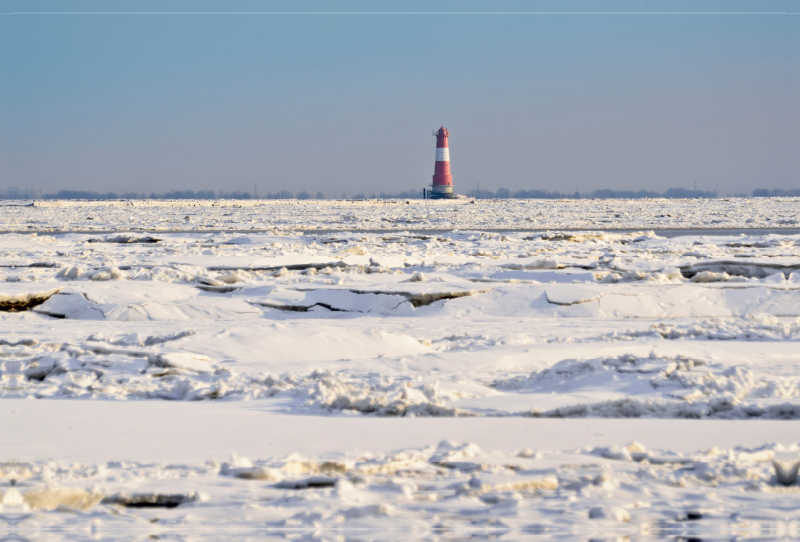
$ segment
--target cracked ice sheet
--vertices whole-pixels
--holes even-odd
[[[797,337],[798,292],[784,271],[763,267],[756,256],[766,251],[783,267],[795,265],[796,239],[769,235],[757,240],[659,239],[651,234],[563,234],[520,236],[474,233],[439,236],[397,235],[275,236],[174,235],[151,243],[121,243],[70,235],[82,263],[70,264],[70,251],[45,252],[52,267],[29,267],[31,275],[10,276],[1,285],[7,296],[58,291],[30,313],[3,313],[6,323],[40,317],[117,322],[134,332],[136,322],[161,322],[161,327],[216,321],[207,332],[169,347],[208,357],[211,370],[199,373],[165,364],[162,352],[145,349],[121,352],[86,342],[91,333],[52,343],[34,335],[23,339],[42,343],[35,347],[7,345],[2,392],[18,396],[91,398],[249,399],[272,396],[283,410],[379,415],[536,415],[794,417],[797,387],[790,372],[772,375],[750,360],[699,358],[686,345],[662,355],[650,343],[702,339],[767,340],[779,354]],[[606,257],[618,247],[645,260],[704,249],[710,254],[747,251],[750,264],[716,269],[701,282],[683,276],[674,260],[662,262],[663,270],[621,272],[617,258]],[[525,378],[535,382],[550,366],[573,362],[594,367],[576,390],[551,381],[551,390],[497,388],[496,380]],[[217,270],[225,265],[202,267],[171,261],[175,254],[195,251],[224,264],[243,251],[267,252],[280,269]],[[677,318],[696,317],[696,323],[682,329],[649,331],[629,318]],[[582,256],[596,272],[564,267],[554,258],[530,258],[533,250]],[[552,317],[583,321],[567,334],[560,329],[535,338],[530,331]],[[593,347],[574,350],[561,344],[632,340],[649,346],[626,345],[606,354]],[[526,273],[539,279],[506,283],[475,282],[475,268],[489,269],[480,276],[492,278],[504,273]],[[389,254],[415,256],[409,245],[425,252],[395,268],[379,264]],[[321,267],[315,252],[331,253],[341,265]],[[671,365],[690,359],[687,375],[672,375]],[[551,343],[552,356],[541,346],[519,349],[519,344]],[[251,351],[259,356],[249,365],[241,353]],[[106,266],[86,266],[87,254]],[[636,359],[616,368],[614,364],[627,355]],[[657,370],[639,371],[648,358]],[[466,255],[459,260],[447,255],[457,250]],[[631,270],[636,268],[635,258],[625,256]],[[465,331],[466,322],[475,322],[474,331]],[[620,330],[620,321],[634,327]],[[130,374],[131,360],[139,371]],[[609,386],[608,377],[622,382]]]
[[[800,324],[775,320],[744,322],[732,320],[707,321],[707,329],[692,320],[678,320],[667,326],[631,320],[626,332],[603,320],[540,321],[532,330],[529,321],[511,322],[497,318],[460,325],[456,334],[451,324],[352,317],[346,320],[229,321],[222,330],[214,322],[192,320],[189,334],[181,321],[153,323],[126,322],[122,333],[115,322],[76,321],[60,333],[50,332],[47,340],[30,333],[24,321],[8,327],[0,352],[3,356],[2,391],[5,396],[126,399],[267,400],[276,411],[327,415],[418,416],[502,415],[511,416],[620,416],[745,418],[749,417],[796,418],[798,392],[796,346],[800,333]],[[206,359],[207,371],[169,362],[173,355],[195,355]],[[615,410],[605,402],[628,400]]]
[[[43,461],[78,462],[88,475],[75,484],[78,490],[186,495],[186,501],[156,523],[188,527],[228,516],[245,525],[330,526],[330,522],[366,521],[379,526],[421,525],[421,539],[441,536],[442,518],[459,517],[457,525],[486,531],[489,519],[508,522],[509,538],[553,524],[548,510],[570,509],[569,521],[582,528],[654,525],[641,503],[672,527],[691,501],[719,482],[717,508],[703,503],[703,516],[730,525],[734,490],[752,498],[746,507],[776,519],[782,502],[769,499],[784,489],[769,481],[769,461],[750,469],[735,455],[768,444],[800,442],[797,432],[800,255],[797,234],[696,235],[666,239],[650,234],[477,232],[297,234],[287,230],[261,233],[117,233],[0,236],[0,297],[60,291],[25,312],[0,312],[2,434],[15,437],[3,447],[8,459],[31,462],[31,484],[16,491],[41,489]],[[445,477],[430,484],[452,491],[436,502],[418,500],[439,490],[412,476],[413,488],[395,480],[347,481],[357,492],[343,497],[346,484],[289,490],[268,479],[291,452],[309,460],[356,461],[358,454],[422,453],[425,474],[442,438],[481,447],[473,457],[452,458]],[[608,464],[608,481],[597,472],[563,473],[551,498],[524,484],[536,476],[473,469],[476,463],[508,463],[523,449],[564,455],[561,463],[586,464],[598,459],[587,447],[621,447],[641,440],[655,459],[719,448],[724,454],[672,469],[629,460]],[[35,511],[35,525],[117,525],[101,502],[86,515]],[[154,517],[128,508],[121,520],[143,525]],[[283,474],[288,484],[311,484],[308,473]],[[221,474],[226,460],[229,472],[250,472],[251,481]],[[18,502],[7,486],[0,487],[0,499]],[[238,452],[252,461],[229,462],[229,453]],[[307,310],[263,306],[271,300]],[[629,485],[640,487],[651,495],[631,495]],[[369,508],[380,498],[392,509]],[[338,478],[324,469],[313,476]],[[632,521],[619,523],[622,508]],[[535,470],[552,468],[544,461]]]
[[[796,521],[794,488],[778,485],[771,462],[797,460],[800,422],[683,421],[671,420],[387,419],[277,416],[261,409],[260,402],[196,403],[116,402],[99,409],[92,402],[16,401],[0,399],[8,428],[25,437],[5,447],[13,460],[0,462],[0,481],[4,482],[1,527],[9,533],[46,533],[49,540],[117,540],[121,531],[143,536],[244,539],[249,536],[335,536],[372,540],[457,540],[466,536],[502,536],[510,539],[649,534],[654,538],[684,536],[767,536],[782,525]],[[167,496],[182,503],[175,508],[128,508],[118,503],[137,495]],[[49,444],[54,440],[63,444],[55,449]],[[75,422],[91,417],[92,424]],[[773,439],[781,433],[783,445]]]

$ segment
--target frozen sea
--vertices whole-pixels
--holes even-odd
[[[0,206],[0,540],[419,540],[764,539],[800,537],[797,472],[800,459],[800,198],[701,200],[294,201],[52,202]]]

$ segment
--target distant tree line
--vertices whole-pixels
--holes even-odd
[[[504,187],[494,191],[477,189],[467,192],[466,196],[481,199],[630,199],[657,198],[715,198],[719,197],[716,191],[693,190],[681,188],[671,188],[662,193],[644,190],[636,191],[601,189],[586,193],[562,193],[558,191],[536,190],[519,190],[512,192]],[[57,193],[40,195],[29,191],[35,189],[15,190],[0,190],[0,199],[44,199],[48,200],[61,199],[105,200],[131,199],[138,200],[148,199],[163,200],[197,199],[202,200],[225,199],[256,199],[251,193],[237,191],[229,192],[206,190],[194,191],[190,190],[148,194],[132,192],[117,193],[113,192],[102,193],[89,191],[61,190]],[[423,199],[423,190],[410,189],[393,194],[382,192],[378,195],[363,193],[353,195],[350,199]],[[270,200],[293,199],[307,200],[312,199],[327,199],[320,190],[314,195],[304,190],[296,194],[290,191],[282,190],[274,193],[270,192],[257,198]],[[757,189],[752,191],[752,197],[800,197],[800,188],[793,189]],[[747,194],[736,194],[735,197],[747,197]],[[341,199],[348,199],[347,194],[342,194]]]
[[[575,192],[571,194],[556,191],[536,190],[519,190],[513,193],[507,189],[501,188],[494,192],[487,190],[473,190],[467,193],[467,196],[479,199],[507,199],[511,198],[520,199],[629,199],[662,198],[682,199],[701,198],[711,199],[720,197],[716,191],[693,190],[682,188],[670,188],[662,193],[644,190],[634,191],[603,189],[595,190],[589,193],[581,193]],[[796,189],[757,189],[752,191],[752,197],[800,197],[800,188]],[[748,197],[747,194],[736,194],[735,197]]]
[[[794,189],[770,189],[772,190],[764,189],[757,189],[752,192],[753,197],[800,197],[800,188],[796,188]]]
[[[671,188],[663,193],[643,190],[633,191],[603,189],[595,190],[589,193],[562,193],[557,191],[535,190],[520,190],[513,192],[501,187],[495,192],[477,189],[470,191],[465,195],[479,199],[595,199],[632,199],[655,198],[718,198],[717,191],[688,190],[681,188]]]
[[[113,192],[103,193],[88,191],[62,190],[53,194],[45,194],[42,199],[73,199],[96,200],[133,199],[217,199],[215,191],[205,190],[195,192],[191,190],[183,191],[173,191],[162,194],[151,193],[151,194],[131,192],[117,193]],[[245,194],[249,199],[249,194],[245,193],[233,193],[240,196]],[[231,199],[244,199],[240,197]]]
[[[61,190],[56,193],[43,195],[41,199],[53,200],[62,199],[105,200],[128,199],[142,200],[146,199],[163,200],[180,200],[184,199],[201,200],[226,199],[256,199],[248,192],[235,191],[231,192],[217,192],[209,190],[194,191],[190,190],[165,192],[160,194],[156,193],[151,194],[131,192],[118,193],[112,192],[102,193],[89,191]],[[300,192],[295,196],[292,192],[283,190],[276,193],[270,193],[258,199],[312,199],[312,195],[305,191]],[[315,199],[325,199],[323,192],[316,192]]]
[[[577,192],[573,194],[563,194],[557,191],[553,192],[542,190],[519,190],[513,193],[505,188],[501,188],[494,192],[483,189],[476,189],[469,192],[465,195],[479,199],[507,199],[511,198],[518,199],[580,199],[581,195]]]

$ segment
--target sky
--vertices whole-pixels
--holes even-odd
[[[253,191],[321,191],[328,196],[392,193],[430,185],[436,145],[431,131],[444,124],[450,131],[450,155],[455,191],[510,189],[590,192],[595,189],[663,191],[671,187],[717,190],[720,194],[749,193],[756,188],[800,188],[800,3],[777,1],[624,2],[315,0],[211,1],[3,1],[0,13],[0,186],[38,187],[48,194],[62,189],[145,193],[178,190]]]

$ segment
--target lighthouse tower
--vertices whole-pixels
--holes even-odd
[[[432,199],[446,198],[453,198],[452,176],[450,169],[449,150],[448,143],[449,131],[442,126],[439,130],[432,132],[437,137],[435,171],[433,177],[431,196]]]

